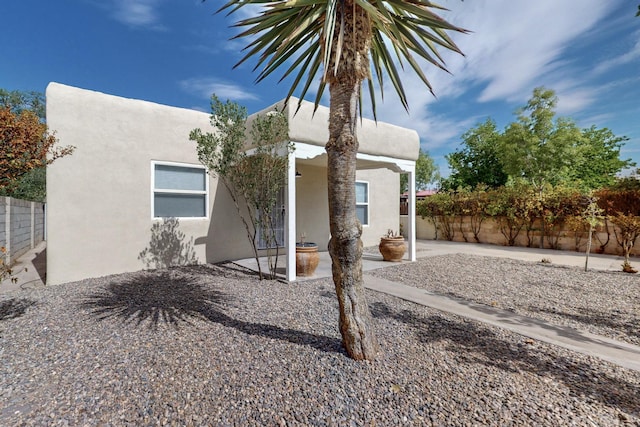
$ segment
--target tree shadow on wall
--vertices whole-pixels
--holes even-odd
[[[423,316],[409,310],[397,311],[383,303],[374,303],[371,307],[372,315],[376,318],[390,318],[402,323],[415,330],[417,339],[426,344],[443,341],[449,343],[447,350],[455,353],[459,361],[470,364],[479,364],[509,372],[525,371],[542,377],[549,376],[564,384],[571,391],[572,395],[586,401],[593,399],[607,406],[638,416],[640,412],[640,385],[609,375],[606,370],[600,370],[579,360],[557,356],[523,343],[516,344],[502,339],[489,328],[471,321],[453,321],[439,315]]]
[[[154,268],[159,269],[177,266],[196,264],[198,261],[194,250],[193,237],[185,243],[185,234],[179,230],[179,220],[176,218],[164,218],[162,223],[158,222],[154,223],[151,228],[151,239],[148,247],[142,250],[139,254],[138,259],[144,263],[147,268]]]
[[[119,319],[126,324],[134,323],[137,327],[146,325],[153,330],[158,330],[159,326],[169,325],[177,328],[182,325],[190,326],[197,321],[207,321],[231,328],[243,333],[315,348],[325,352],[334,352],[344,354],[340,340],[338,339],[268,324],[250,322],[234,318],[224,312],[232,301],[231,297],[210,285],[211,281],[218,281],[235,274],[215,266],[194,266],[177,269],[142,272],[122,281],[111,282],[102,289],[85,298],[80,304],[82,308],[89,309],[99,320]]]

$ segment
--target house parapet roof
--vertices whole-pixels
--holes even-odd
[[[362,121],[358,120],[357,131],[359,146],[359,153],[405,160],[416,161],[419,154],[420,141],[417,131],[370,119],[363,119]],[[296,112],[298,105],[298,99],[292,96],[286,108],[289,122],[289,137],[291,141],[324,147],[329,139],[328,123],[329,119],[329,107],[319,106],[314,115],[314,103],[303,100],[300,109]],[[259,114],[264,114],[275,109],[281,110],[285,101],[281,101],[250,116],[248,122],[248,129],[253,118]]]

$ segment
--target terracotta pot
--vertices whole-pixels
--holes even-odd
[[[310,242],[296,243],[296,275],[304,277],[313,275],[319,263],[318,245]]]
[[[383,260],[388,261],[397,262],[401,261],[406,251],[406,245],[403,236],[397,237],[382,237],[379,246],[379,250],[383,257]]]

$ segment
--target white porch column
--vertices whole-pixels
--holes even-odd
[[[285,204],[285,241],[287,251],[286,260],[286,280],[291,282],[296,280],[296,196],[296,161],[295,152],[291,151],[288,155],[287,188],[287,194]]]
[[[408,192],[409,190],[408,199],[408,228],[407,232],[408,236],[408,257],[411,262],[416,261],[416,197],[415,174],[415,164],[408,173]]]

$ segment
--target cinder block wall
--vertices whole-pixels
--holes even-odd
[[[560,232],[558,240],[558,245],[557,249],[569,251],[586,252],[587,237],[586,233],[582,233],[579,239],[576,239],[576,233],[570,230],[563,228]],[[607,231],[600,231],[594,234],[594,238],[592,241],[592,253],[602,253],[614,255],[621,255],[622,251],[614,236],[613,226],[609,224],[610,239],[603,249],[600,244],[606,241]],[[499,224],[492,219],[487,218],[483,223],[479,235],[480,242],[485,243],[499,245],[506,245],[506,240],[500,231]],[[434,224],[428,219],[417,216],[416,223],[417,239],[430,240],[434,240],[436,235]],[[465,218],[463,224],[463,230],[466,237],[469,242],[474,242],[473,234],[469,223],[469,219]],[[527,247],[526,230],[523,228],[515,242],[515,246],[522,247]],[[536,230],[533,234],[534,247],[539,247],[540,237],[540,232]],[[465,241],[461,231],[457,227],[454,241],[460,242]],[[638,253],[638,247],[636,247],[630,252],[633,256]],[[438,236],[438,240],[444,240],[443,234],[439,231]],[[545,248],[550,248],[548,240],[545,238]]]
[[[5,247],[7,251],[4,255],[4,259],[6,263],[11,264],[20,256],[44,240],[44,204],[42,203],[15,199],[8,197],[0,197],[0,246]]]

